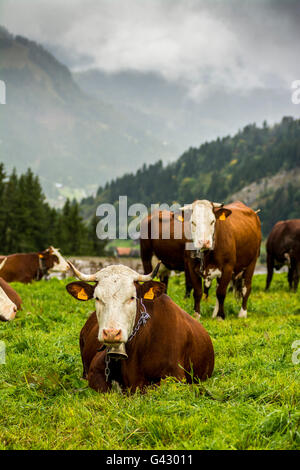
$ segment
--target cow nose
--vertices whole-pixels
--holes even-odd
[[[209,249],[210,247],[210,241],[208,240],[204,240],[202,244],[202,247],[205,249]]]
[[[115,342],[121,342],[121,336],[122,338],[121,329],[118,330],[113,328],[109,328],[111,329],[103,329],[103,338],[104,342],[114,343]]]

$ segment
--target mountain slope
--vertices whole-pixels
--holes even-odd
[[[137,202],[150,206],[151,203],[167,203],[178,202],[182,204],[191,202],[196,199],[208,199],[217,202],[226,202],[232,200],[232,195],[240,198],[255,208],[260,207],[264,234],[268,232],[270,226],[283,216],[287,218],[300,214],[300,198],[299,179],[290,175],[297,175],[300,167],[300,120],[295,120],[290,117],[284,117],[280,123],[270,127],[265,123],[262,128],[258,128],[255,124],[249,125],[232,137],[225,137],[202,145],[198,148],[191,148],[186,152],[175,162],[163,167],[161,161],[149,166],[144,165],[136,174],[127,174],[98,189],[96,198],[91,197],[83,200],[81,205],[83,214],[87,218],[94,214],[97,206],[104,202],[116,203],[120,195],[128,195],[128,205]],[[244,192],[237,193],[252,184],[257,185],[256,197],[248,202]],[[275,185],[275,175],[290,174],[289,178],[277,178],[278,182]],[[285,201],[285,206],[283,211],[281,201],[276,200],[281,194]],[[282,211],[274,210],[273,205],[280,206]],[[273,185],[265,185],[268,180],[273,181]]]
[[[147,134],[137,121],[123,114],[111,105],[85,94],[74,81],[70,71],[41,46],[20,36],[13,36],[1,27],[0,32],[0,78],[6,82],[6,105],[2,106],[0,120],[1,159],[9,170],[15,165],[20,172],[30,166],[39,176],[48,196],[56,197],[55,187],[61,185],[84,189],[89,191],[111,178],[133,170],[143,161],[151,162],[161,158],[170,158],[171,152],[161,141]]]

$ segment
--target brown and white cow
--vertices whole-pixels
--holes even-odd
[[[289,220],[277,222],[269,235],[266,246],[267,256],[267,269],[268,271],[266,283],[266,291],[269,287],[273,276],[273,269],[279,269],[284,265],[288,265],[288,281],[291,290],[297,291],[300,275],[300,219],[291,219]]]
[[[0,277],[0,321],[10,321],[14,319],[16,315],[17,310],[20,310],[22,301],[18,294],[16,292],[5,280]],[[0,271],[6,262],[6,258],[0,263]]]
[[[185,265],[189,273],[194,289],[195,312],[200,313],[200,302],[202,295],[202,277],[207,289],[215,277],[218,283],[216,304],[213,313],[213,317],[225,318],[224,307],[224,302],[228,285],[232,280],[242,297],[242,307],[238,316],[243,318],[247,316],[247,303],[251,290],[252,279],[257,259],[260,251],[261,235],[260,220],[256,213],[250,208],[238,201],[232,203],[225,206],[205,200],[198,200],[182,209],[192,211],[190,218],[193,249],[185,251]]]
[[[193,378],[203,380],[211,376],[214,365],[214,353],[211,339],[202,325],[185,312],[166,295],[164,284],[152,280],[157,270],[148,275],[141,275],[126,266],[120,265],[109,266],[92,275],[83,275],[70,263],[75,274],[82,281],[69,283],[66,287],[69,293],[78,300],[86,301],[91,299],[95,301],[96,311],[91,314],[81,331],[80,338],[80,346],[84,372],[83,376],[88,379],[89,386],[100,392],[105,392],[110,389],[113,381],[117,381],[123,390],[128,389],[133,393],[138,388],[143,389],[150,384],[159,384],[162,379],[169,376],[192,383]],[[93,286],[85,281],[95,281]],[[121,356],[124,360],[115,360]]]
[[[69,267],[57,248],[51,246],[42,252],[30,253],[20,253],[8,255],[5,265],[0,271],[0,276],[8,282],[19,282],[28,283],[34,280],[39,280],[49,273],[54,272],[64,272],[68,271]],[[0,261],[4,259],[4,256],[0,257]]]

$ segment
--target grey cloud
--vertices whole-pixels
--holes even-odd
[[[190,97],[196,100],[201,100],[221,89],[242,94],[258,88],[288,88],[293,80],[300,78],[300,67],[297,58],[297,44],[299,40],[300,5],[298,1],[259,0],[255,1],[233,0],[229,1],[179,0],[67,0],[35,0],[3,0],[1,18],[4,23],[12,32],[25,35],[40,42],[60,47],[72,57],[76,68],[82,68],[80,57],[88,57],[87,66],[100,69],[107,72],[116,72],[127,70],[160,74],[167,80],[177,82],[185,86]]]

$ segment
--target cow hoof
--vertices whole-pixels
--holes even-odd
[[[193,315],[193,317],[197,320],[198,320],[202,317],[201,316],[198,312],[195,311]]]
[[[244,310],[242,307],[238,315],[238,318],[247,318],[247,310]]]
[[[220,316],[216,316],[216,318],[215,316],[216,320],[220,321],[224,321],[224,318]]]

